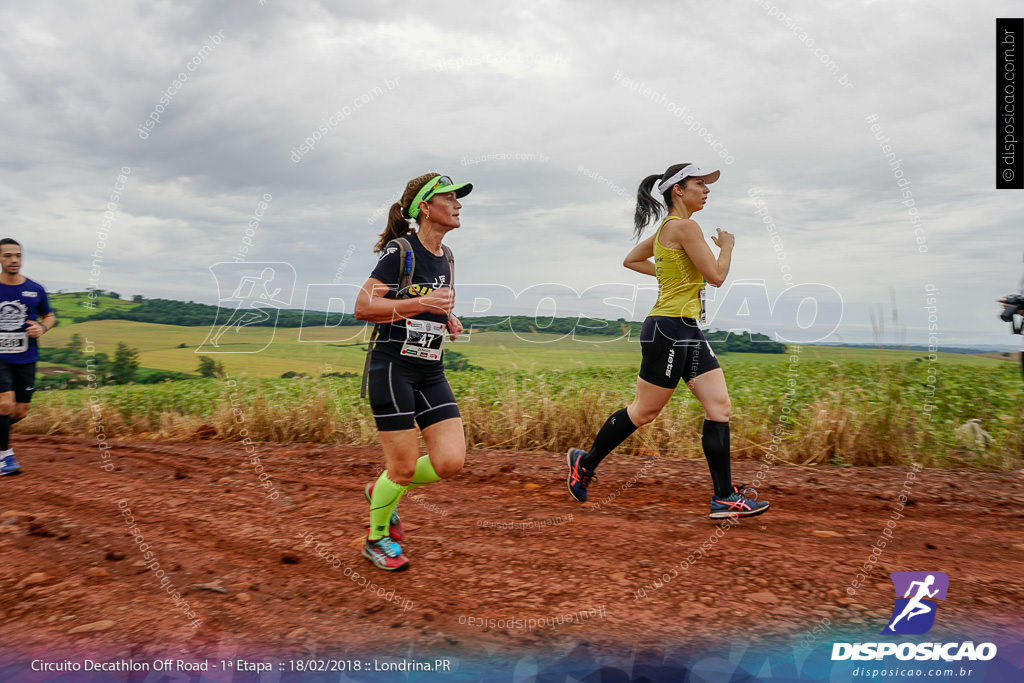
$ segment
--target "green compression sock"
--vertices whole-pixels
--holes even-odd
[[[412,489],[419,486],[439,481],[442,479],[435,471],[430,461],[429,455],[424,455],[417,460],[414,474],[410,483],[406,489]]]
[[[389,479],[385,470],[380,476],[374,485],[370,505],[370,527],[369,540],[373,541],[378,540],[389,533],[391,515],[407,487],[398,484]]]

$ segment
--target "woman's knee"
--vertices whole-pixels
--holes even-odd
[[[387,475],[390,480],[399,485],[406,485],[411,481],[415,473],[415,460],[411,463],[403,462],[394,462],[389,465],[387,469]]]
[[[465,443],[460,444],[452,444],[445,447],[436,452],[431,454],[431,463],[437,475],[443,479],[451,478],[462,469],[465,463],[466,451]]]
[[[731,416],[731,403],[730,399],[726,398],[722,400],[710,401],[704,406],[706,417],[711,420],[719,422],[728,422]]]
[[[430,457],[431,465],[438,476],[444,479],[450,478],[462,469],[466,456],[466,441],[464,427],[461,419],[448,419],[429,426],[422,431]]]
[[[661,408],[644,407],[634,402],[627,410],[630,419],[637,428],[648,424],[654,421],[660,413]]]

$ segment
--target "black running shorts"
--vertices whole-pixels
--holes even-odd
[[[389,354],[378,346],[372,352],[368,381],[368,395],[378,431],[394,431],[412,429],[417,424],[421,430],[445,419],[461,417],[453,393],[444,373],[443,364],[439,362],[429,364],[411,363],[401,356]]]
[[[15,391],[15,403],[29,403],[34,392],[34,386],[36,370],[36,363],[16,364],[10,364],[0,359],[0,393]]]
[[[714,352],[700,330],[695,319],[653,316],[647,318],[642,326],[641,337],[642,360],[639,377],[652,384],[666,388],[676,388],[680,379],[687,383],[695,377],[720,367]]]

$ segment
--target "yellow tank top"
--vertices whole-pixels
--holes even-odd
[[[680,218],[676,216],[667,216],[662,222],[655,234],[653,248],[658,286],[658,298],[648,316],[687,317],[703,321],[703,312],[702,291],[706,284],[706,280],[683,249],[670,249],[660,243],[660,231],[668,220]]]

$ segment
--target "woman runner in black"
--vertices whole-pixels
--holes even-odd
[[[580,502],[587,500],[587,488],[600,461],[638,428],[653,421],[669,401],[681,377],[705,410],[702,445],[711,473],[714,490],[710,506],[711,518],[755,515],[768,510],[769,502],[750,499],[731,482],[729,424],[731,406],[723,371],[697,324],[703,317],[703,288],[709,282],[718,288],[728,276],[735,237],[720,228],[712,239],[721,251],[716,259],[705,241],[700,226],[690,217],[705,206],[710,184],[719,179],[720,171],[704,171],[691,164],[679,164],[669,167],[664,174],[647,176],[639,186],[634,220],[635,236],[638,240],[647,224],[661,216],[663,208],[651,195],[655,185],[669,212],[653,236],[637,244],[624,259],[624,267],[658,278],[658,300],[643,324],[641,335],[642,358],[634,402],[610,416],[598,433],[590,451],[576,448],[568,450],[568,490]]]
[[[460,226],[458,199],[473,190],[470,183],[454,184],[449,177],[432,172],[409,181],[401,200],[390,207],[387,226],[376,247],[380,259],[358,296],[355,307],[356,318],[377,324],[368,369],[369,398],[385,456],[386,470],[364,489],[370,504],[370,527],[362,554],[376,566],[387,571],[405,570],[410,563],[397,542],[405,536],[395,508],[406,490],[453,476],[463,467],[466,447],[463,425],[455,399],[446,378],[441,357],[445,334],[457,337],[463,326],[452,313],[454,302],[453,288],[454,259],[442,240],[446,234]],[[417,424],[430,454],[419,457]],[[410,229],[410,218],[419,225],[415,233]]]

